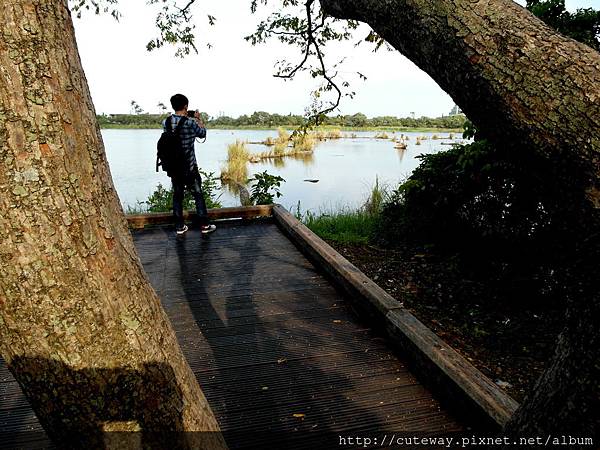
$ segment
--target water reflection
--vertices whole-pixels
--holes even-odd
[[[310,166],[314,164],[315,160],[314,156],[314,152],[305,152],[294,155],[290,157],[295,160],[300,161],[305,165],[303,166]]]
[[[396,152],[398,156],[400,164],[402,162],[407,153],[406,148],[404,148],[396,147]]]
[[[395,143],[390,140],[374,139],[376,132],[346,132],[341,139],[329,139],[318,143],[313,152],[278,158],[263,159],[254,163],[244,163],[239,169],[243,181],[265,170],[271,174],[283,177],[287,181],[281,187],[282,197],[279,201],[287,207],[294,206],[300,201],[304,209],[318,209],[324,205],[341,206],[361,205],[377,176],[381,182],[393,186],[408,176],[420,162],[416,157],[420,154],[434,153],[450,148],[439,140],[430,139],[434,133],[406,132],[387,135],[403,141],[408,145],[405,151],[394,149]],[[135,206],[137,199],[144,202],[155,189],[158,183],[169,187],[170,181],[164,172],[155,172],[156,142],[160,136],[160,130],[103,130],[102,133],[115,186],[123,204]],[[209,130],[209,137],[205,143],[196,145],[197,160],[204,171],[213,172],[218,176],[228,165],[227,146],[236,140],[251,142],[264,142],[269,136],[277,138],[276,130]],[[240,203],[238,186],[234,183],[224,183],[223,194],[220,200],[224,206],[236,206]],[[265,151],[265,146],[249,144],[251,154],[258,154]],[[305,183],[304,179],[320,179],[319,183]],[[416,138],[422,136],[430,138],[421,140],[417,146]],[[446,139],[446,134],[438,134]]]
[[[253,168],[253,166],[263,165],[262,170],[265,170],[265,166],[277,169],[282,169],[286,167],[286,161],[297,161],[306,167],[313,165],[315,162],[314,152],[310,152],[301,152],[278,157],[272,156],[273,157],[251,158],[246,163],[238,160],[229,162],[226,168],[222,168],[221,173],[221,180],[222,188],[226,190],[233,196],[240,197],[243,204],[247,191],[249,167],[251,172],[256,172]]]
[[[285,166],[285,158],[281,157],[278,157],[274,158],[270,158],[266,160],[267,164],[273,167],[278,168],[284,168]]]

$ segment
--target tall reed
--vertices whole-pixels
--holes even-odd
[[[224,181],[228,181],[245,184],[248,178],[248,171],[247,164],[251,157],[250,153],[245,142],[237,140],[235,143],[228,145],[228,151],[227,166],[221,169],[221,179]]]
[[[227,161],[230,162],[237,160],[242,160],[245,162],[247,162],[250,156],[249,150],[248,150],[246,142],[238,140],[236,142],[228,145],[228,157]]]
[[[312,152],[316,144],[314,136],[308,133],[298,133],[292,136],[292,141],[293,149],[297,152]]]

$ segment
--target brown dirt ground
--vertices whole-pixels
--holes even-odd
[[[563,310],[558,306],[550,307],[546,304],[523,307],[524,302],[510,297],[519,287],[498,293],[498,285],[468,274],[452,258],[408,249],[386,249],[368,245],[350,245],[328,242],[350,261],[399,301],[429,328],[471,362],[476,367],[500,386],[516,400],[522,402],[526,394],[530,390],[551,356],[563,318]]]

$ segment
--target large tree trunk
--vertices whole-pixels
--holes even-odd
[[[321,0],[322,8],[332,16],[366,22],[390,44],[432,77],[455,101],[473,122],[494,142],[537,148],[553,157],[563,153],[581,163],[589,199],[600,209],[600,53],[583,44],[558,34],[522,7],[510,0]]]
[[[170,323],[144,273],[134,247],[111,178],[87,83],[80,62],[66,0],[11,0],[0,7],[0,237],[0,351],[49,435],[63,446],[102,448],[103,431],[140,429],[144,432],[171,431],[219,431],[218,425],[180,349]],[[219,432],[202,435],[213,449],[225,447]],[[172,441],[161,448],[185,447],[194,443]]]
[[[447,92],[493,143],[522,149],[537,149],[555,160],[574,162],[576,169],[571,175],[585,191],[593,209],[590,215],[597,216],[600,206],[600,54],[593,49],[558,34],[511,0],[320,0],[322,9],[334,17],[366,22],[383,38],[427,73]],[[508,426],[507,431],[531,436],[564,432],[600,437],[600,362],[598,336],[599,305],[597,275],[591,267],[578,267],[588,275],[589,283],[585,286],[574,287],[565,327],[550,366]],[[588,254],[581,260],[589,262],[598,252],[598,237],[582,244],[581,251]]]

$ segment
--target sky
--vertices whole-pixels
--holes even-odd
[[[81,19],[74,18],[78,47],[97,113],[130,113],[133,99],[147,112],[159,112],[158,102],[168,105],[170,96],[177,92],[185,94],[190,100],[190,108],[207,112],[211,116],[226,115],[234,117],[256,111],[285,114],[302,114],[310,101],[310,93],[317,85],[305,75],[289,82],[273,77],[275,61],[282,59],[296,61],[299,51],[273,41],[254,47],[242,38],[252,33],[264,14],[250,15],[250,0],[202,1],[196,11],[199,54],[192,54],[183,59],[174,57],[175,49],[167,46],[152,52],[146,51],[146,43],[155,36],[154,21],[155,10],[143,0],[121,1],[119,7],[122,17],[118,22],[108,15],[85,14]],[[431,78],[398,52],[382,50],[375,53],[366,43],[355,48],[354,43],[367,35],[370,29],[365,24],[356,31],[354,41],[336,45],[326,52],[332,64],[342,57],[346,58],[343,75],[352,82],[352,89],[357,92],[353,99],[344,98],[338,114],[363,113],[370,117],[388,115],[402,117],[411,115],[435,117],[448,114],[454,105],[453,101]],[[599,0],[566,0],[567,8],[598,7]],[[210,28],[206,23],[206,13],[217,17],[216,25]],[[362,81],[353,75],[357,70],[366,75],[368,80]],[[206,41],[213,45],[210,50],[205,45]]]

